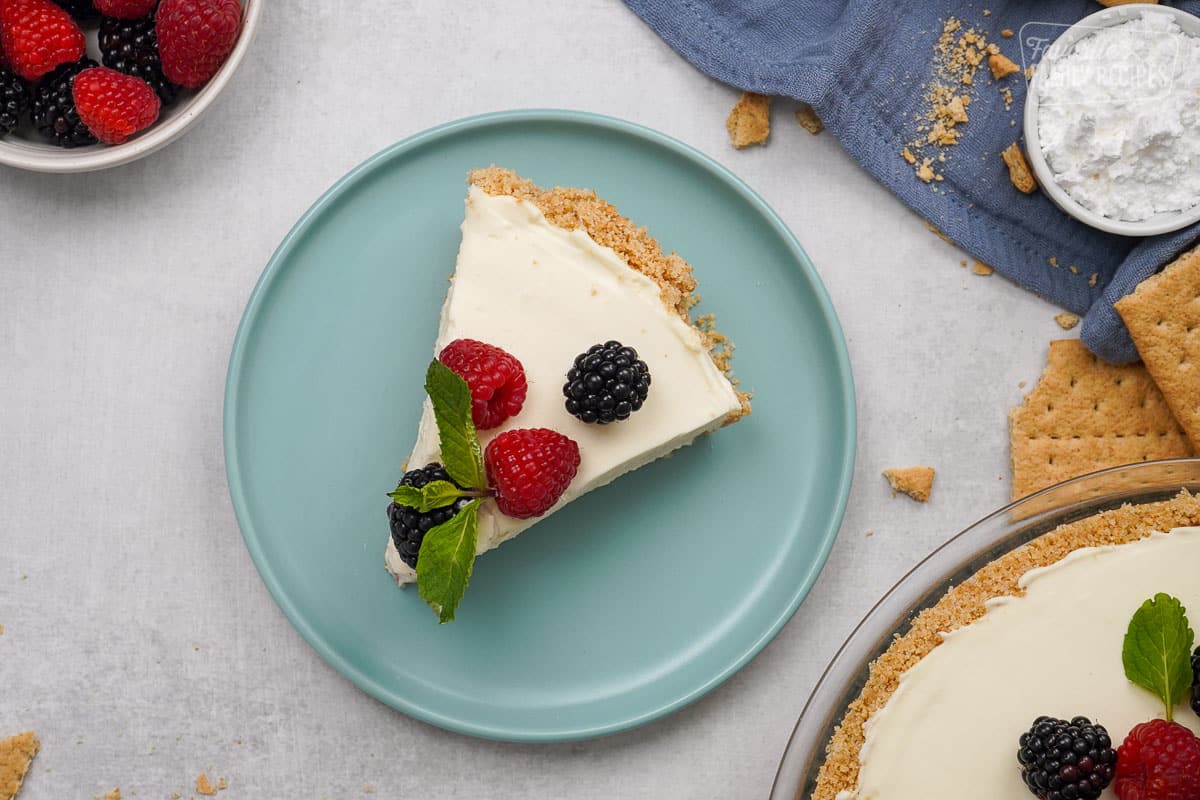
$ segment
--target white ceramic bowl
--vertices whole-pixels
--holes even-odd
[[[1161,213],[1139,221],[1127,221],[1108,218],[1088,209],[1076,201],[1054,180],[1053,173],[1042,152],[1039,136],[1039,103],[1043,74],[1040,70],[1035,72],[1027,91],[1024,118],[1024,133],[1030,165],[1044,193],[1064,212],[1097,229],[1126,236],[1150,236],[1184,228],[1200,220],[1200,203],[1183,211]],[[1093,33],[1097,28],[1114,26],[1147,12],[1171,15],[1186,34],[1200,38],[1200,18],[1170,6],[1134,4],[1107,8],[1086,17],[1067,29],[1046,52],[1042,59],[1053,59],[1067,53],[1077,42]]]
[[[98,144],[71,149],[60,148],[46,142],[29,126],[27,118],[21,126],[0,140],[0,164],[34,171],[54,173],[84,172],[104,169],[132,162],[157,150],[183,135],[211,105],[229,81],[250,46],[258,24],[263,0],[240,0],[243,10],[243,24],[237,43],[220,70],[199,89],[182,91],[176,103],[163,111],[156,123],[135,137],[119,145]],[[94,31],[88,31],[88,53],[98,61]]]

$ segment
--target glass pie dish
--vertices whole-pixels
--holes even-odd
[[[950,539],[906,574],[869,612],[849,636],[822,675],[802,711],[780,763],[770,796],[774,800],[793,800],[812,796],[828,742],[850,703],[858,697],[866,681],[870,664],[887,649],[895,635],[905,633],[918,613],[936,604],[951,587],[960,583],[996,558],[1055,528],[1127,504],[1134,505],[1171,499],[1183,490],[1200,494],[1200,457],[1142,463],[1108,469],[1057,484],[1011,504],[987,516]]]

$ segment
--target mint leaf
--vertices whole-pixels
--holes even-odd
[[[1145,602],[1132,617],[1123,642],[1122,657],[1126,676],[1132,682],[1152,692],[1164,702],[1166,721],[1172,721],[1174,706],[1181,701],[1192,681],[1190,655],[1194,640],[1194,633],[1189,626],[1184,607],[1179,600],[1164,593],[1159,593]]]
[[[470,488],[483,488],[486,484],[482,454],[472,417],[470,389],[462,378],[436,359],[431,362],[427,371],[425,388],[430,398],[439,434],[440,446],[443,465],[452,479],[460,485]]]
[[[411,486],[401,485],[388,495],[393,501],[399,505],[407,506],[419,510],[423,500],[422,490]]]
[[[457,607],[465,592],[472,570],[476,552],[479,500],[475,500],[446,522],[431,529],[425,535],[418,554],[418,593],[439,616],[440,623],[452,622]]]
[[[449,481],[434,480],[419,489],[409,486],[398,486],[396,490],[389,495],[396,503],[413,508],[420,513],[425,513],[437,508],[451,505],[455,500],[461,497],[475,495],[461,489]]]

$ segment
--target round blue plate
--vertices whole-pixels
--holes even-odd
[[[704,695],[749,661],[789,619],[813,583],[836,536],[850,486],[855,443],[854,397],[847,352],[833,309],[812,265],[785,225],[748,186],[704,155],[661,134],[623,121],[579,112],[516,111],[465,119],[417,135],[378,154],[346,175],[304,215],[273,255],[250,299],[232,351],[225,397],[224,445],[232,501],[250,554],[281,609],[322,657],[366,692],[407,714],[454,731],[497,739],[542,741],[584,738],[622,730],[656,719]],[[753,415],[585,497],[479,561],[455,622],[442,626],[412,588],[401,592],[383,568],[387,497],[412,446],[441,304],[455,263],[468,169],[495,164],[506,166],[541,184],[590,187],[694,264],[708,311],[738,346],[733,365],[743,387],[754,392]]]

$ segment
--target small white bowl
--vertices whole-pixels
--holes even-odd
[[[119,145],[96,144],[72,149],[60,148],[46,142],[29,126],[27,118],[21,126],[0,140],[0,164],[33,171],[52,173],[68,173],[100,170],[132,162],[157,150],[183,135],[210,106],[229,81],[250,46],[258,24],[263,0],[240,0],[243,11],[242,29],[235,47],[217,73],[198,90],[184,90],[174,106],[164,109],[155,124],[135,137]],[[96,55],[94,32],[88,31],[89,53],[94,59]]]
[[[1043,192],[1065,213],[1093,227],[1107,232],[1129,236],[1149,236],[1181,229],[1200,221],[1200,203],[1186,210],[1160,213],[1139,221],[1119,220],[1103,216],[1082,206],[1057,183],[1040,145],[1038,114],[1043,71],[1036,69],[1027,89],[1024,113],[1024,135],[1029,162]],[[1200,38],[1200,18],[1173,7],[1135,3],[1107,8],[1087,16],[1067,29],[1047,50],[1042,60],[1053,59],[1067,53],[1077,42],[1093,33],[1098,28],[1115,26],[1146,13],[1170,14],[1185,33]]]

